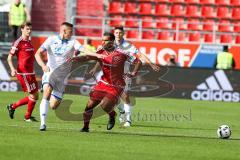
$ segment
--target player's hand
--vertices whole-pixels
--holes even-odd
[[[17,71],[14,69],[12,70],[11,71],[11,76],[14,76],[12,77],[16,76]]]
[[[125,74],[125,78],[132,78],[136,76],[138,74],[135,72],[130,72]]]
[[[50,70],[48,66],[45,65],[43,66],[42,67],[43,72],[49,72]]]
[[[151,64],[151,68],[155,71],[157,72],[161,69],[160,68],[159,66],[155,64]]]
[[[107,55],[97,54],[96,53],[96,57],[100,59],[102,59],[106,57],[107,57]]]

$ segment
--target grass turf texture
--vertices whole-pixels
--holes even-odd
[[[139,159],[184,160],[189,159],[200,160],[204,159],[233,160],[240,159],[238,149],[240,146],[240,110],[239,103],[212,102],[159,98],[141,98],[137,99],[137,104],[134,110],[134,120],[132,128],[121,128],[117,120],[116,126],[110,131],[105,130],[108,119],[106,115],[92,121],[90,127],[90,133],[80,133],[79,130],[82,126],[82,122],[70,122],[59,120],[56,116],[54,111],[50,110],[47,121],[47,132],[39,132],[39,122],[32,123],[24,122],[23,118],[26,108],[25,106],[17,109],[15,113],[15,119],[11,120],[5,106],[9,103],[23,97],[24,93],[20,92],[14,93],[0,92],[0,154],[0,159],[4,160],[11,159],[25,159],[83,159],[114,160],[121,159],[132,160]],[[71,112],[76,113],[80,113],[84,108],[88,98],[74,95],[65,95],[65,99],[70,99],[74,101],[71,108]],[[232,130],[232,137],[228,140],[218,139],[216,135],[217,127],[222,124],[226,124],[230,126]],[[33,114],[39,121],[39,100]]]

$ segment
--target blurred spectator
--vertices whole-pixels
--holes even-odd
[[[87,37],[84,41],[84,46],[88,49],[93,52],[96,52],[96,47],[92,45],[92,40],[88,38]]]
[[[176,62],[176,58],[175,55],[170,55],[167,61],[166,67],[167,66],[179,66],[179,63]]]
[[[25,6],[21,1],[22,0],[15,0],[15,2],[10,6],[9,17],[9,24],[12,30],[12,35],[15,41],[17,39],[18,35],[20,32],[20,27],[23,23],[27,21],[30,22],[31,20],[31,18],[30,14],[28,10]]]
[[[235,64],[232,53],[231,54],[228,50],[228,46],[227,45],[223,47],[223,51],[218,53],[217,58],[217,63],[216,68],[219,69],[230,69],[234,67],[235,65]]]

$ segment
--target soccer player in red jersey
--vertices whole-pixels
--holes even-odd
[[[138,70],[139,70],[141,65],[141,61],[136,57],[128,53],[124,53],[121,49],[115,47],[114,42],[115,38],[113,34],[108,32],[104,34],[102,40],[102,47],[95,53],[99,54],[106,55],[106,57],[102,59],[98,59],[103,72],[103,76],[102,76],[100,81],[94,87],[90,94],[90,98],[88,102],[83,115],[84,119],[84,127],[79,131],[84,132],[89,132],[89,126],[90,120],[93,114],[93,109],[97,106],[101,107],[105,112],[109,113],[110,118],[107,126],[107,130],[111,130],[114,127],[115,123],[116,112],[114,110],[114,106],[119,102],[119,98],[123,91],[125,86],[125,82],[124,78],[125,76],[132,77],[136,75]],[[124,65],[127,60],[135,65],[133,71],[126,74],[124,72]]]
[[[10,118],[13,119],[14,117],[14,113],[15,109],[23,105],[27,104],[28,108],[24,120],[29,122],[32,121],[36,121],[34,117],[31,116],[37,100],[38,98],[38,86],[35,75],[34,70],[34,61],[35,59],[34,54],[34,49],[29,39],[32,31],[32,25],[30,22],[26,22],[21,26],[21,30],[22,34],[13,44],[12,47],[8,56],[8,63],[10,67],[11,71],[11,76],[16,76],[20,83],[24,91],[29,93],[29,96],[27,96],[12,104],[7,105],[7,110],[8,108]],[[16,56],[18,61],[18,64],[16,69],[13,63],[13,57]]]

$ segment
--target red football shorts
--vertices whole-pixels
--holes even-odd
[[[90,98],[93,100],[97,100],[100,101],[105,97],[106,97],[112,101],[116,104],[118,102],[119,98],[120,97],[122,93],[124,88],[117,87],[109,85],[106,84],[100,81],[95,87],[94,85],[94,87],[90,94]]]
[[[35,75],[31,75],[17,74],[16,76],[20,83],[22,87],[23,91],[33,94],[31,93],[34,93],[38,92],[38,83],[37,83]]]

